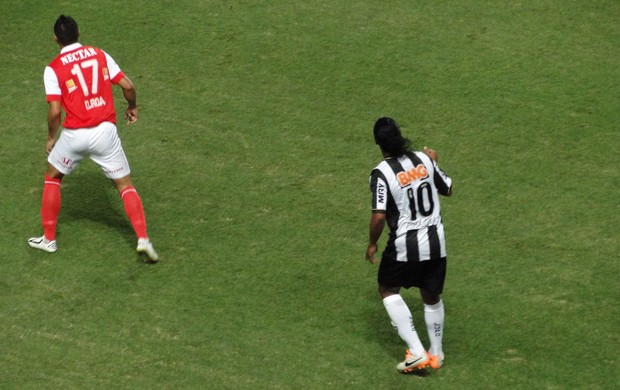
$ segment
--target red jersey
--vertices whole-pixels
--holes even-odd
[[[62,126],[67,129],[87,128],[96,126],[103,122],[117,123],[113,97],[112,84],[118,83],[124,76],[123,72],[109,55],[100,49],[75,43],[64,47],[61,52],[46,68],[44,77],[47,101],[60,101],[65,112],[66,116]]]

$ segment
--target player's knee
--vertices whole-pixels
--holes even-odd
[[[48,167],[46,172],[46,176],[47,176],[54,179],[62,179],[64,176],[64,174],[60,172],[57,168],[52,165],[53,164],[48,163]]]
[[[128,175],[121,178],[112,180],[116,187],[119,192],[119,193],[126,189],[126,188],[131,187],[133,186],[129,175]]]
[[[381,298],[385,298],[388,296],[392,295],[399,294],[400,290],[400,288],[399,287],[395,287],[391,288],[380,285],[378,287],[378,291]]]
[[[429,305],[434,305],[438,303],[441,299],[441,295],[433,294],[428,291],[424,289],[420,289],[420,293],[424,304]]]

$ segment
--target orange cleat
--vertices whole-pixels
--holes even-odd
[[[436,369],[440,369],[443,365],[445,357],[443,353],[439,355],[432,355],[429,353],[427,353],[429,360],[428,366],[431,368]]]

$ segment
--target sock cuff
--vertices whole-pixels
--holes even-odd
[[[45,184],[60,185],[61,181],[61,179],[53,178],[45,174],[44,176]]]
[[[399,294],[393,294],[395,295],[391,295],[383,299],[383,302],[384,306],[387,306],[392,303],[397,302],[399,301],[404,303],[404,300],[403,300],[401,295]]]
[[[435,312],[443,309],[443,302],[441,299],[439,302],[433,305],[428,305],[424,304],[424,311],[427,312]]]
[[[132,186],[128,186],[130,187],[127,187],[120,192],[120,197],[122,198],[127,194],[131,192],[137,193],[136,189]]]

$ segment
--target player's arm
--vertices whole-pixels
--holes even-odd
[[[443,195],[448,197],[452,196],[452,181],[439,167],[437,163],[438,159],[438,153],[433,149],[431,149],[425,146],[423,149],[423,152],[432,159],[435,170],[439,175],[435,175],[435,184],[438,189],[439,193]]]
[[[61,119],[61,104],[60,100],[50,100],[49,105],[47,118],[48,126],[48,136],[46,144],[46,151],[48,155],[54,146],[56,140],[56,136],[60,127]]]
[[[129,105],[125,113],[125,119],[127,120],[127,124],[135,123],[138,119],[138,115],[137,100],[136,91],[134,86],[130,79],[128,79],[125,75],[118,83],[122,90],[123,91],[123,95]]]
[[[366,253],[366,259],[373,264],[379,261],[376,256],[377,248],[378,241],[383,231],[385,224],[386,216],[385,212],[379,211],[373,211],[370,221],[369,230],[369,241]]]
[[[434,167],[435,171],[434,179],[434,183],[437,190],[441,195],[449,197],[452,196],[453,191],[452,190],[452,179],[440,169],[436,162],[433,162]]]
[[[387,180],[378,168],[371,173],[370,180],[370,189],[372,196],[372,213],[369,228],[369,240],[365,259],[374,264],[379,261],[375,256],[377,249],[377,244],[385,226],[387,205],[388,201],[388,193]]]
[[[46,152],[49,154],[54,146],[57,134],[60,128],[61,120],[61,97],[62,93],[57,76],[53,69],[49,66],[47,66],[44,71],[43,78],[45,89],[46,99],[49,105],[48,108],[47,120],[48,124],[48,137],[46,143]]]

